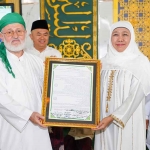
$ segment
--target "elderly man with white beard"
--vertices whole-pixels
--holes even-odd
[[[0,150],[52,150],[47,127],[46,127],[40,122],[45,118],[40,114],[41,110],[41,96],[43,77],[43,63],[41,59],[31,54],[24,52],[25,45],[26,29],[25,23],[22,17],[17,13],[9,13],[3,17],[0,21],[0,37],[3,41],[0,45]]]

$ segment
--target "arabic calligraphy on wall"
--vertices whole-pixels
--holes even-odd
[[[42,0],[41,3],[41,19],[46,19],[48,23],[50,33],[50,37],[49,46],[51,46],[57,49],[62,53],[63,57],[79,58],[88,59],[97,59],[97,37],[98,33],[97,28],[97,0],[86,0],[82,1],[68,0]]]

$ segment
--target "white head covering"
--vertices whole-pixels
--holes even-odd
[[[138,47],[135,41],[135,35],[133,27],[130,22],[126,21],[120,21],[113,24],[112,23],[110,34],[108,49],[108,53],[107,54],[102,60],[102,70],[113,70],[117,68],[121,69],[122,70],[127,70],[131,72],[140,82],[143,88],[145,95],[148,95],[150,92],[150,64],[147,57],[142,54],[138,48]],[[118,52],[112,45],[111,38],[112,33],[114,29],[118,28],[122,27],[126,28],[130,31],[131,35],[131,39],[129,44],[127,48],[122,52]]]

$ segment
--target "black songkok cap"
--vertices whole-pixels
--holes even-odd
[[[47,21],[45,20],[37,20],[32,23],[31,31],[35,29],[45,29],[49,30],[48,27]]]

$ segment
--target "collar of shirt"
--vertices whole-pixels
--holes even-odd
[[[39,51],[33,46],[32,49],[33,52],[34,50],[34,54],[39,54],[44,53],[44,52],[47,48],[46,46],[46,49],[41,52]]]
[[[22,56],[18,58],[15,54],[12,53],[7,50],[6,51],[7,57],[9,57],[16,61],[23,61],[24,59],[24,52]]]

